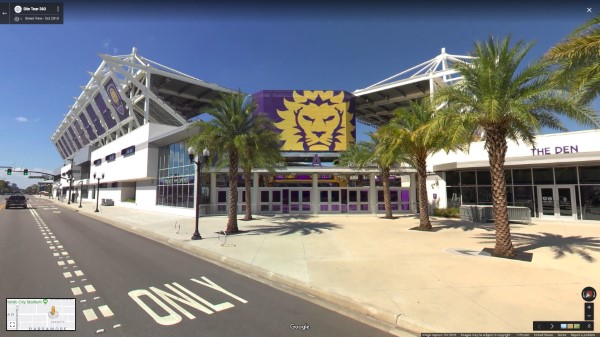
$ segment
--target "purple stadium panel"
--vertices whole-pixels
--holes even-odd
[[[102,125],[94,109],[91,105],[86,106],[86,110],[89,116],[92,120],[92,122],[95,128],[98,133],[98,135],[103,135],[106,131]]]
[[[109,129],[113,128],[116,124],[116,122],[112,117],[111,113],[109,109],[106,105],[102,96],[99,92],[94,99],[94,101],[96,104],[102,116],[102,118]]]
[[[92,127],[86,117],[82,112],[79,116],[81,122],[84,128],[88,135],[90,140],[94,141],[97,137],[94,132]]]

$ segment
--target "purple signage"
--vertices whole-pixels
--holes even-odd
[[[530,149],[532,153],[533,156],[548,155],[557,154],[561,154],[578,153],[578,145],[570,145],[568,146],[557,146],[553,148],[548,147],[542,148],[536,148],[534,147]]]
[[[89,137],[89,139],[93,141],[93,140],[97,138],[97,137],[94,132],[92,127],[86,117],[82,112],[79,116],[79,118],[83,126]]]
[[[92,105],[91,104],[86,107],[86,110],[89,116],[92,120],[92,122],[99,136],[103,135],[106,131],[102,125],[99,118],[96,113]]]
[[[121,95],[112,79],[108,80],[105,86],[105,89],[109,97],[111,104],[117,113],[117,116],[120,122],[127,118],[129,114],[123,101]]]
[[[82,146],[77,137],[74,131],[73,130],[73,126],[72,126],[68,128],[68,131],[72,139],[76,146],[76,150],[78,150],[82,148]]]
[[[113,128],[116,124],[116,122],[113,118],[111,113],[109,109],[106,105],[102,96],[99,92],[94,99],[94,101],[100,112],[101,116],[108,128],[109,129]]]
[[[83,143],[84,146],[88,144],[89,142],[89,141],[84,132],[78,120],[74,120],[73,124],[76,130],[77,134],[79,138]]]

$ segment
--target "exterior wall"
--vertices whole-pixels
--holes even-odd
[[[154,183],[156,181],[149,180],[147,181],[141,181],[136,184],[136,204],[143,208],[148,208],[156,206],[156,187]]]
[[[157,170],[157,149],[149,149],[148,144],[149,139],[159,134],[167,132],[177,127],[148,123],[126,135],[121,137],[110,143],[92,152],[91,157],[91,174],[96,173],[105,173],[105,179],[100,182],[107,181],[113,182],[115,181],[140,180],[150,178],[156,178]],[[121,155],[121,151],[131,146],[135,146],[135,153],[127,156]],[[106,156],[115,154],[115,159],[107,163]],[[95,165],[94,161],[101,159],[101,165]]]

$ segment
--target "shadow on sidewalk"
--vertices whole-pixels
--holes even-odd
[[[495,231],[495,226],[493,222],[480,223],[467,221],[455,220],[433,220],[432,218],[431,222],[433,227],[437,227],[443,229],[461,229],[466,232],[467,231],[472,231],[476,229],[481,229],[486,231],[491,232]],[[517,229],[521,227],[530,226],[519,223],[510,223],[510,229]]]
[[[586,261],[591,263],[597,260],[590,252],[600,253],[600,239],[596,237],[568,236],[564,236],[552,233],[527,234],[521,233],[511,233],[514,246],[520,251],[531,251],[540,248],[549,248],[555,253],[554,258],[559,259],[569,254],[578,255]],[[484,234],[476,237],[487,241],[482,241],[482,243],[494,245],[495,241],[495,234]]]
[[[317,223],[302,221],[290,221],[290,219],[281,219],[282,223],[268,226],[248,226],[246,231],[250,234],[268,234],[289,235],[299,233],[302,235],[317,234],[321,234],[325,231],[342,228],[339,225],[325,222]]]

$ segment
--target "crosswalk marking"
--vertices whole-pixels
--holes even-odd
[[[78,276],[83,276],[84,274],[82,271],[78,270],[74,271],[75,275]]]
[[[59,257],[59,253],[53,253],[53,256],[57,257],[58,255]]]
[[[65,252],[60,253],[65,256],[68,255],[68,252],[65,251]]]
[[[67,263],[71,265],[75,263],[74,260],[67,260]]]
[[[90,293],[94,292],[96,291],[94,287],[92,286],[94,285],[85,285],[84,287],[87,292]]]
[[[80,287],[75,287],[70,289],[72,290],[72,291],[75,296],[83,294],[82,293],[82,291]]]
[[[104,305],[99,307],[98,308],[100,312],[101,312],[104,317],[109,317],[114,315],[110,308],[106,305]]]
[[[85,309],[87,310],[83,310],[83,314],[84,314],[87,320],[88,321],[92,321],[97,319],[98,318],[93,309]]]
[[[59,261],[56,263],[60,266],[64,266],[65,264],[65,262],[63,261]]]
[[[71,278],[72,276],[71,272],[66,272],[62,274],[65,276],[63,277],[67,278]]]

